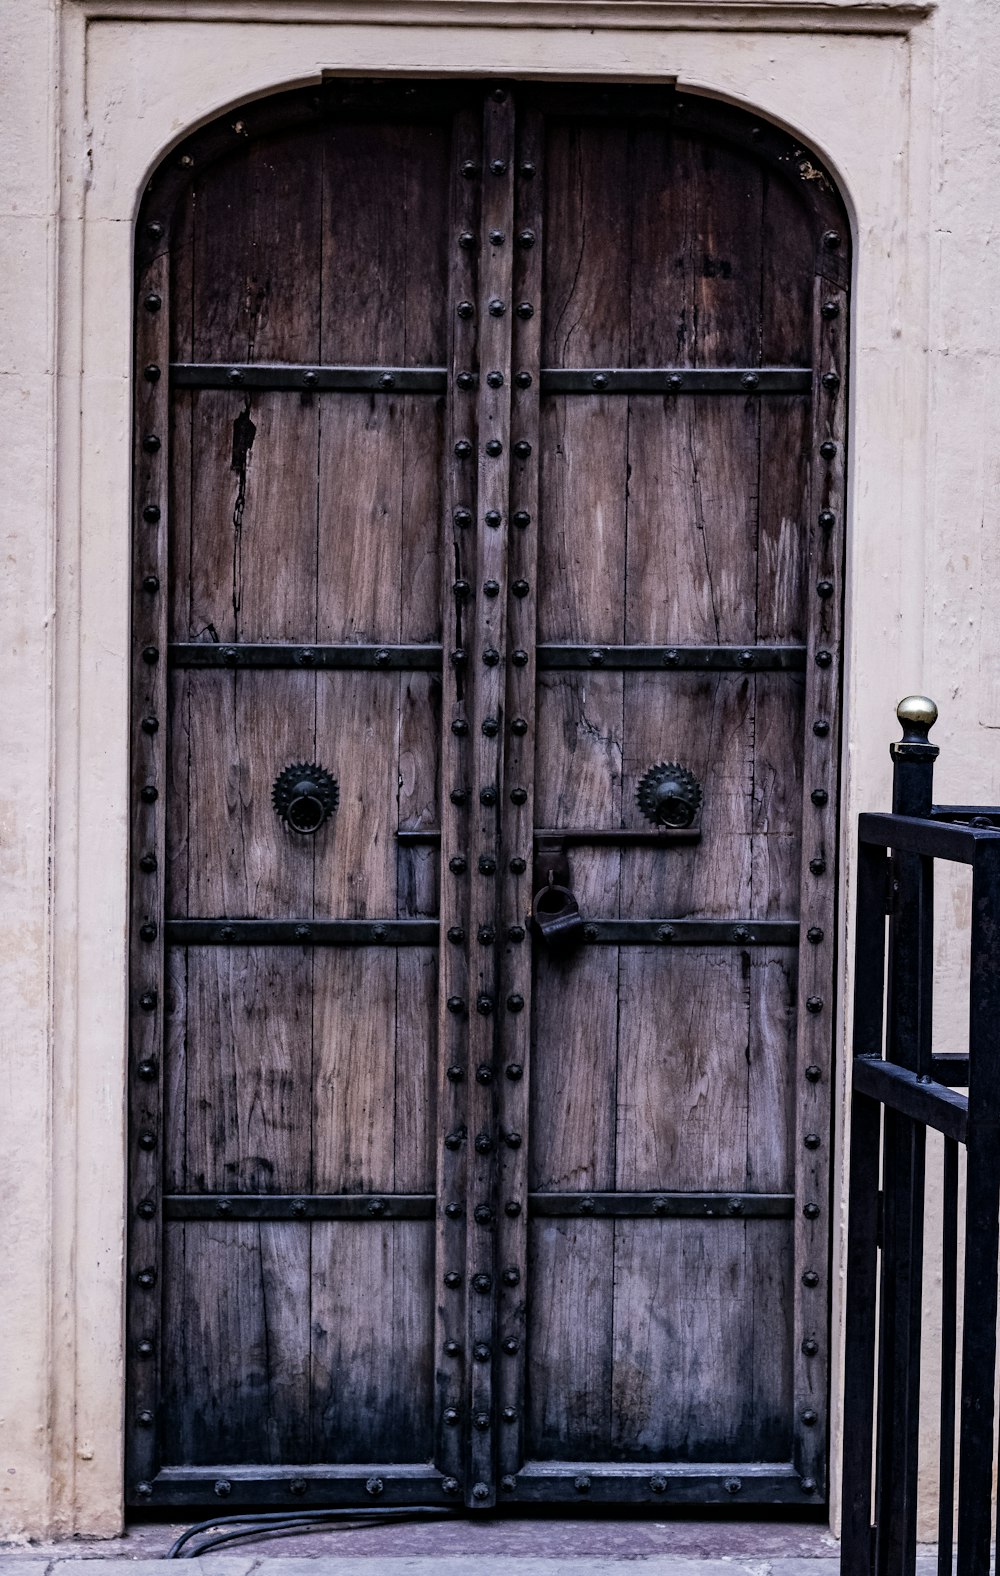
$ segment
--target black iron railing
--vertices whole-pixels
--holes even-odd
[[[912,696],[897,708],[904,738],[890,747],[894,762],[893,814],[860,816],[847,1287],[843,1554],[843,1576],[912,1576],[916,1553],[926,1133],[929,1128],[943,1134],[943,1261],[938,1503],[938,1576],[988,1576],[992,1520],[1000,1181],[1000,811],[967,806],[935,806],[931,789],[935,748],[926,737],[938,713],[931,702]],[[967,1054],[935,1054],[932,1032],[934,860],[964,863],[972,868],[970,981]],[[957,1321],[959,1244],[965,1260],[960,1352]],[[959,1148],[967,1150],[964,1219],[959,1218]]]

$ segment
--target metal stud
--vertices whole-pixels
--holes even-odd
[[[449,1202],[445,1207],[444,1213],[449,1220],[456,1221],[461,1220],[464,1215],[464,1210],[462,1205],[457,1202]]]
[[[819,1205],[813,1202],[809,1202],[803,1208],[802,1212],[804,1217],[809,1220],[814,1220],[819,1217],[820,1211]]]
[[[150,943],[156,939],[158,932],[158,927],[154,921],[146,921],[139,926],[139,934],[142,940]]]
[[[144,1427],[151,1427],[155,1420],[154,1413],[150,1410],[145,1408],[138,1411],[136,1415],[136,1420],[139,1426]]]
[[[460,1288],[462,1282],[462,1278],[460,1273],[456,1271],[450,1271],[445,1273],[443,1280],[445,1287],[452,1290]]]
[[[518,1132],[514,1131],[510,1131],[503,1134],[504,1141],[508,1147],[515,1149],[520,1148],[522,1143],[522,1135]]]
[[[526,160],[521,163],[519,169],[519,173],[523,178],[528,179],[533,178],[536,172],[536,167],[534,163]]]
[[[821,1140],[819,1134],[810,1132],[805,1134],[803,1142],[805,1147],[810,1150],[817,1150],[820,1146]]]
[[[156,313],[162,308],[162,298],[157,292],[150,292],[144,299],[144,306],[147,311],[151,313]]]
[[[513,720],[511,724],[511,730],[514,735],[518,736],[522,736],[526,734],[528,730],[528,722],[523,718],[518,717]]]
[[[511,1406],[507,1406],[503,1408],[501,1415],[504,1422],[511,1423],[517,1421],[517,1412],[515,1408]]]
[[[507,1008],[512,1013],[517,1013],[523,1010],[524,1006],[524,997],[518,993],[511,993],[507,998]]]
[[[500,588],[499,582],[494,579],[489,579],[484,582],[483,589],[484,595],[489,598],[495,598],[499,593]]]
[[[494,1009],[494,1000],[488,993],[482,992],[477,995],[477,1000],[476,1005],[478,1013],[483,1016],[487,1016],[491,1015]]]
[[[838,232],[830,230],[823,234],[823,245],[826,250],[837,250],[841,243],[841,238]]]
[[[802,1342],[801,1349],[803,1354],[809,1357],[817,1355],[819,1350],[818,1342],[813,1338],[807,1338]]]
[[[144,1359],[149,1359],[154,1355],[155,1349],[154,1344],[149,1338],[144,1338],[137,1342],[136,1349],[138,1356]]]
[[[155,594],[160,589],[160,582],[158,577],[154,575],[146,575],[142,581],[142,590],[149,594]]]
[[[152,504],[148,504],[143,507],[142,513],[144,521],[148,523],[157,523],[161,517],[161,511],[158,505]]]
[[[461,1082],[464,1078],[464,1070],[460,1065],[452,1064],[448,1066],[446,1075],[449,1081],[453,1083]]]
[[[832,653],[824,648],[816,652],[815,659],[816,665],[822,668],[827,668],[831,666],[833,660]]]
[[[491,1153],[493,1149],[493,1141],[489,1134],[485,1132],[481,1132],[475,1137],[474,1145],[476,1152],[480,1154],[484,1154]]]
[[[488,510],[484,517],[486,525],[492,529],[496,529],[500,526],[502,519],[501,511],[493,510]]]
[[[514,924],[509,927],[507,933],[508,938],[511,942],[520,943],[524,941],[525,937],[525,927],[520,924]]]
[[[453,667],[457,667],[464,666],[467,660],[467,652],[462,648],[454,648],[450,654],[450,661]]]
[[[507,1065],[505,1072],[506,1077],[511,1081],[516,1082],[522,1078],[523,1074],[523,1067],[517,1063],[512,1063]]]
[[[607,388],[610,380],[607,374],[603,373],[595,373],[591,379],[592,386],[597,390],[602,390]]]
[[[460,170],[463,178],[470,180],[475,179],[479,172],[479,167],[475,160],[469,159],[461,161]]]
[[[382,1478],[374,1476],[368,1479],[365,1484],[366,1492],[372,1497],[378,1497],[384,1492],[384,1484]]]
[[[486,1294],[490,1292],[492,1288],[492,1278],[488,1273],[482,1272],[478,1272],[472,1278],[471,1284],[476,1291],[481,1294]]]
[[[666,1478],[661,1475],[656,1475],[649,1479],[649,1486],[652,1492],[656,1494],[661,1494],[666,1492],[668,1486]]]
[[[825,806],[828,802],[829,798],[828,792],[823,789],[816,789],[811,792],[810,798],[813,804],[819,807]]]
[[[508,1336],[502,1342],[502,1348],[505,1354],[512,1356],[518,1352],[519,1348],[519,1341],[514,1337]]]
[[[511,790],[510,797],[512,803],[519,806],[525,804],[527,800],[527,791],[522,787],[516,787]]]
[[[461,529],[465,529],[471,526],[473,517],[471,511],[466,508],[459,508],[454,513],[453,517],[455,525]]]
[[[385,390],[391,390],[395,385],[395,379],[394,375],[388,372],[383,372],[378,379],[379,387]]]
[[[474,1345],[473,1352],[473,1356],[476,1361],[481,1362],[489,1362],[491,1355],[491,1348],[486,1342],[478,1342]]]
[[[518,440],[514,445],[514,453],[519,458],[526,459],[532,454],[532,447],[529,441],[523,440]]]
[[[469,730],[468,723],[463,719],[455,719],[451,725],[451,732],[455,735],[460,737],[468,735]]]
[[[840,379],[837,373],[830,371],[822,375],[821,382],[824,389],[830,392],[836,392],[840,386]]]
[[[143,648],[142,655],[142,659],[146,664],[151,666],[156,664],[159,659],[159,651],[157,647],[151,645]]]
[[[574,1478],[574,1488],[577,1493],[582,1494],[590,1493],[591,1485],[591,1480],[589,1476],[584,1475],[580,1475]]]
[[[821,1070],[818,1065],[813,1064],[806,1067],[805,1074],[807,1081],[814,1083],[819,1082],[821,1075]]]
[[[456,381],[457,386],[460,390],[467,391],[475,389],[475,377],[473,373],[468,371],[463,371],[457,374]]]
[[[817,1014],[821,1012],[824,1004],[822,998],[818,996],[809,996],[806,1001],[806,1005],[807,1011],[811,1014]]]
[[[147,1267],[137,1273],[135,1278],[138,1285],[143,1289],[151,1289],[155,1286],[157,1277],[155,1268],[151,1267]]]
[[[508,1287],[513,1287],[519,1284],[520,1280],[520,1272],[518,1268],[512,1266],[504,1269],[501,1274],[501,1280],[503,1284]]]
[[[161,441],[158,435],[154,434],[146,434],[142,440],[142,448],[147,453],[155,453],[159,451],[161,447]]]
[[[516,314],[519,319],[524,320],[530,319],[534,314],[534,307],[530,302],[522,301],[516,307]]]
[[[817,584],[816,589],[818,596],[822,599],[828,599],[832,596],[834,589],[833,583],[828,580],[820,580]]]
[[[509,869],[512,874],[519,875],[525,873],[526,867],[526,862],[521,856],[514,856],[509,862]]]
[[[151,989],[142,993],[139,998],[139,1003],[140,1007],[143,1011],[150,1012],[155,1011],[158,1003],[158,993]],[[142,1076],[141,1069],[140,1076]]]
[[[497,457],[503,453],[503,446],[501,441],[497,439],[490,439],[485,445],[485,453],[491,457]]]
[[[147,382],[152,383],[158,382],[161,376],[161,369],[156,363],[149,363],[144,369],[144,377]]]
[[[825,440],[820,446],[819,453],[825,460],[830,461],[837,455],[837,444],[830,440]]]
[[[238,368],[232,368],[227,375],[228,382],[234,386],[240,386],[244,381],[244,374],[242,370]]]
[[[486,807],[491,807],[495,806],[498,796],[496,788],[491,785],[481,788],[479,795],[480,803]]]
[[[155,854],[151,852],[147,852],[140,856],[138,863],[140,870],[146,873],[152,873],[156,871],[157,867],[157,859]]]
[[[810,926],[807,931],[807,939],[811,944],[816,945],[823,941],[824,936],[824,932],[822,928],[817,926]]]
[[[464,438],[457,441],[454,446],[455,455],[460,458],[467,458],[472,454],[473,448],[472,443],[467,439]]]
[[[466,320],[471,319],[474,315],[475,310],[474,305],[471,301],[463,300],[457,304],[456,311],[459,318]]]
[[[476,1206],[474,1213],[474,1218],[477,1223],[481,1225],[487,1225],[492,1223],[494,1218],[492,1208],[487,1204],[481,1204]]]
[[[496,666],[500,660],[500,652],[494,647],[487,647],[483,652],[482,660],[485,666],[490,667]]]
[[[454,874],[463,874],[467,868],[467,862],[464,856],[460,855],[454,855],[449,860],[449,870]]]
[[[136,1211],[140,1218],[148,1220],[154,1218],[156,1213],[156,1206],[153,1200],[148,1198],[140,1201]]]
[[[495,390],[501,388],[504,384],[504,376],[502,372],[498,370],[491,370],[487,375],[486,381],[490,388]]]
[[[475,244],[475,237],[472,232],[464,231],[459,234],[458,241],[459,247],[465,250],[470,250],[474,248]]]
[[[830,300],[823,303],[821,307],[821,317],[826,320],[831,320],[836,318],[839,314],[840,309],[839,303],[833,300]]]
[[[531,516],[527,511],[520,510],[515,512],[513,516],[513,523],[520,529],[524,529],[530,524]]]
[[[753,371],[747,371],[742,376],[740,381],[743,387],[749,389],[753,389],[759,385],[759,374]]]
[[[444,1344],[444,1351],[446,1355],[453,1358],[461,1355],[461,1347],[459,1341],[452,1339],[448,1339]],[[457,1421],[457,1412],[455,1416]]]
[[[489,737],[496,737],[499,732],[499,724],[498,719],[491,717],[486,717],[481,726],[481,730],[484,736]]]
[[[158,1073],[158,1064],[156,1058],[145,1058],[138,1063],[136,1069],[137,1075],[142,1081],[151,1082],[156,1080]],[[154,1007],[155,1005],[155,994],[154,996]]]
[[[803,1285],[809,1289],[813,1289],[817,1287],[819,1283],[819,1276],[817,1272],[813,1270],[808,1270],[803,1273],[801,1279]]]
[[[491,173],[497,176],[501,176],[506,173],[508,166],[505,160],[498,158],[491,161],[490,166]]]
[[[532,376],[530,372],[524,370],[517,373],[514,380],[517,387],[521,389],[526,389],[532,386]]]
[[[527,665],[529,659],[527,651],[521,648],[516,648],[512,654],[512,662],[517,667],[523,667]]]
[[[453,1477],[447,1477],[442,1480],[441,1488],[444,1493],[450,1495],[456,1495],[460,1490],[460,1485],[458,1480]]]
[[[498,229],[494,229],[489,232],[489,240],[495,247],[503,244],[505,239],[505,235],[503,231]]]
[[[818,1414],[814,1408],[808,1408],[803,1411],[801,1415],[803,1423],[807,1426],[814,1426],[818,1419]]]
[[[466,790],[461,788],[452,789],[449,796],[452,804],[456,806],[462,806],[466,804],[468,799],[468,794]]]
[[[834,513],[829,510],[822,510],[818,517],[818,523],[824,529],[830,529],[834,526],[836,518]]]
[[[515,597],[522,598],[527,596],[530,588],[528,582],[523,579],[516,579],[512,585],[512,591]]]
[[[473,1487],[472,1494],[474,1499],[478,1501],[486,1501],[490,1496],[490,1491],[488,1485],[484,1482],[477,1482]]]
[[[462,997],[456,996],[449,996],[447,1000],[447,1008],[450,1013],[457,1016],[463,1014],[465,1010],[465,1003]]]
[[[474,1426],[481,1431],[485,1431],[489,1429],[490,1425],[490,1417],[488,1413],[484,1412],[480,1412],[474,1415]]]
[[[483,1086],[487,1086],[493,1082],[493,1071],[490,1066],[483,1064],[478,1067],[476,1071],[476,1082]]]
[[[318,374],[312,370],[307,370],[303,375],[302,381],[304,386],[308,388],[313,388],[317,386],[318,382]],[[394,378],[390,383],[386,384],[385,379],[391,375],[385,374],[380,380],[380,385],[390,387],[394,382]]]
[[[809,865],[810,872],[815,875],[821,875],[825,873],[826,869],[826,861],[820,856],[816,856],[810,860]]]
[[[487,875],[491,875],[495,874],[497,866],[495,857],[488,855],[480,855],[478,861],[478,868],[481,874]]]
[[[152,1496],[153,1492],[152,1484],[146,1480],[138,1482],[135,1486],[135,1492],[137,1496],[144,1499],[148,1499]]]
[[[522,1206],[517,1200],[509,1200],[504,1206],[504,1211],[507,1216],[511,1218],[515,1218],[519,1217],[522,1211]]]
[[[828,721],[824,719],[817,719],[813,724],[813,733],[818,737],[827,737],[830,731],[830,725]]]
[[[506,311],[506,306],[504,302],[498,298],[492,298],[488,304],[488,310],[490,315],[498,318],[504,315]]]

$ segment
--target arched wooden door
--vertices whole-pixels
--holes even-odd
[[[671,89],[339,82],[235,111],[176,150],[145,194],[137,237],[128,1492],[131,1504],[640,1502],[815,1503],[826,1495],[829,1156],[848,261],[847,224],[830,180],[814,158],[764,121]]]

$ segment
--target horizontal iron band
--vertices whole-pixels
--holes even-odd
[[[410,393],[441,394],[447,390],[447,373],[445,368],[432,366],[412,367],[255,363],[171,363],[170,374],[173,387],[310,392],[373,392],[385,394]]]
[[[227,1512],[237,1506],[303,1508],[310,1504],[327,1507],[414,1505],[455,1506],[456,1498],[443,1490],[444,1477],[427,1464],[407,1465],[373,1463],[369,1465],[296,1465],[276,1467],[263,1465],[178,1466],[161,1468],[149,1481],[141,1497],[129,1483],[127,1496],[131,1504],[170,1506],[218,1504],[216,1484],[225,1483],[224,1502]]]
[[[529,1195],[529,1213],[537,1217],[554,1218],[577,1217],[610,1218],[716,1218],[723,1219],[788,1218],[793,1215],[794,1195],[757,1193],[631,1192],[560,1193],[533,1193]]]
[[[806,666],[807,648],[802,645],[751,645],[743,646],[697,645],[660,646],[646,645],[606,645],[545,644],[537,646],[536,661],[539,670],[654,670],[727,672],[732,671],[803,671]]]
[[[437,946],[440,929],[437,920],[418,919],[410,920],[294,920],[205,918],[201,919],[174,919],[166,921],[164,928],[166,943],[175,946],[219,945],[248,946],[288,945],[347,946]]]
[[[167,1194],[163,1200],[164,1218],[172,1220],[226,1220],[241,1221],[270,1220],[429,1220],[435,1217],[435,1198],[433,1194],[275,1194],[271,1195],[227,1193],[223,1194]]]
[[[664,847],[677,844],[694,844],[701,840],[701,826],[679,828],[644,829],[538,828],[533,834],[535,844],[556,844],[562,846]],[[436,829],[397,830],[395,835],[400,846],[437,846],[440,842],[440,831]]]
[[[822,1499],[818,1484],[811,1481],[807,1500],[802,1476],[790,1463],[744,1462],[691,1464],[675,1462],[656,1462],[608,1465],[591,1462],[528,1462],[515,1477],[513,1492],[502,1497],[524,1502],[659,1503],[724,1504],[732,1506],[734,1502],[765,1504],[817,1504]]]
[[[593,367],[589,368],[542,368],[540,376],[540,389],[544,393],[603,395],[608,394],[733,394],[748,396],[811,393],[813,369],[806,367],[728,368],[647,368]]]
[[[585,940],[592,943],[618,945],[753,946],[798,947],[800,928],[797,921],[776,920],[664,919],[642,920],[590,920],[585,916]]]
[[[170,644],[167,657],[173,667],[191,669],[284,669],[327,670],[440,671],[442,666],[442,648],[438,645],[317,644],[184,642]]]
[[[932,1081],[921,1081],[916,1074],[895,1064],[865,1056],[855,1056],[852,1065],[853,1090],[857,1094],[864,1095],[913,1120],[962,1143],[967,1141],[969,1100],[945,1085]]]

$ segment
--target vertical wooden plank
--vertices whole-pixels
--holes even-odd
[[[319,1192],[392,1191],[395,1159],[396,959],[394,948],[339,949],[317,949],[313,1005],[314,1059],[313,1118],[314,1188]]]
[[[533,1293],[528,1312],[527,1401],[526,1450],[531,1458],[542,1460],[599,1460],[609,1455],[612,1390],[612,1275],[614,1222],[605,1220],[568,1220],[546,1219],[531,1223],[529,1271]]]
[[[168,603],[167,586],[169,285],[169,258],[165,250],[146,264],[138,279],[134,390],[134,518],[136,575],[132,606],[130,821],[131,825],[129,961],[128,1162],[130,1207],[127,1258],[127,1355],[126,1494],[139,1497],[158,1467],[157,1421],[160,1411],[162,1366],[160,1288],[162,1158],[164,1150],[161,1074],[163,1047],[163,1005],[166,995],[162,933],[165,854],[163,795],[167,787],[166,741],[167,709],[166,660]],[[160,447],[152,451],[142,440],[149,432],[161,437]]]
[[[434,1192],[436,1123],[435,1096],[437,1033],[436,1009],[438,960],[438,949],[404,948],[396,952],[396,989],[394,1119],[394,1189],[398,1192]],[[433,1266],[428,1264],[428,1280],[415,1287],[417,1294],[428,1298]]]
[[[393,673],[330,671],[317,675],[316,754],[338,780],[341,795],[338,810],[312,841],[316,844],[316,912],[339,917],[378,918],[396,914],[396,848],[399,742],[399,681]]]

